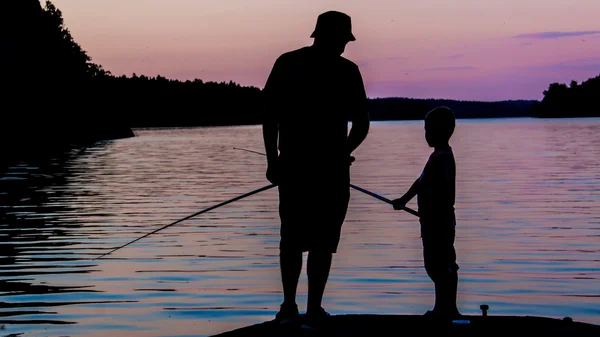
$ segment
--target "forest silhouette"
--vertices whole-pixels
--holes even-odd
[[[38,0],[12,0],[3,4],[6,14],[0,24],[3,33],[0,37],[0,66],[4,75],[1,80],[4,93],[2,127],[0,131],[0,147],[9,148],[83,142],[133,136],[130,128],[147,127],[201,126],[256,124],[263,123],[261,88],[240,85],[234,82],[205,82],[199,79],[184,81],[169,79],[162,76],[150,77],[142,75],[116,76],[94,62],[86,52],[73,38],[64,23],[61,11],[49,0],[43,8]],[[600,116],[600,111],[594,105],[600,91],[600,76],[579,84],[574,81],[570,85],[554,83],[546,90],[542,101],[527,100],[487,102],[402,98],[376,98],[368,101],[371,120],[391,120],[422,119],[426,112],[437,106],[444,105],[454,110],[458,118],[547,117],[581,117]]]
[[[531,112],[533,117],[557,118],[574,117],[596,117],[600,116],[600,109],[598,105],[600,94],[600,74],[581,83],[573,80],[569,85],[558,83],[552,83],[547,90],[544,91],[544,98],[540,103],[533,106]]]

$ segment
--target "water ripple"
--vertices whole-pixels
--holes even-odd
[[[176,225],[94,262],[93,258],[168,223],[266,184],[264,157],[232,149],[241,146],[260,151],[263,147],[260,126],[228,127],[137,130],[138,137],[77,148],[64,154],[8,164],[0,168],[0,320],[9,336],[67,335],[71,336],[140,335],[208,335],[273,318],[282,299],[278,262],[279,219],[277,212],[277,194],[273,189]],[[494,314],[566,317],[599,324],[600,234],[600,119],[547,120],[507,119],[503,120],[459,120],[452,144],[457,160],[457,250],[460,267],[459,306],[464,313],[476,314],[480,303],[489,303]],[[424,271],[417,219],[353,190],[339,251],[335,258],[323,305],[333,313],[421,314],[433,305],[433,286]],[[357,160],[352,167],[352,182],[389,198],[399,197],[419,174],[430,152],[424,140],[422,121],[374,123],[366,141],[355,153]],[[300,308],[305,308],[307,281],[303,273],[298,292]]]

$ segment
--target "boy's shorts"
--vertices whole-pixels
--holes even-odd
[[[456,254],[454,246],[454,234],[450,237],[436,238],[423,238],[423,252],[425,269],[430,278],[435,282],[439,278],[449,274],[457,272],[459,268],[458,264],[456,262]]]

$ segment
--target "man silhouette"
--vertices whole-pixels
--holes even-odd
[[[268,164],[266,175],[268,180],[279,186],[279,212],[281,221],[280,262],[284,299],[276,318],[277,322],[297,321],[299,314],[295,299],[298,281],[302,266],[302,253],[308,251],[307,273],[308,281],[307,325],[318,326],[329,314],[320,306],[331,266],[332,254],[336,253],[349,201],[350,165],[354,159],[351,155],[366,137],[370,125],[367,107],[367,99],[360,71],[355,64],[341,56],[348,42],[356,40],[351,31],[351,18],[344,13],[330,11],[320,15],[317,20],[316,28],[311,36],[315,40],[312,45],[281,55],[276,61],[263,91],[266,115],[263,125],[263,134]],[[348,135],[348,121],[351,117],[352,127]]]

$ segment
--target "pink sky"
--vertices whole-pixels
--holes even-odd
[[[348,45],[344,56],[360,66],[369,97],[390,97],[445,98],[473,100],[541,99],[543,90],[552,82],[582,81],[600,74],[600,0],[412,0],[400,1],[378,0],[245,0],[109,0],[95,1],[73,0],[54,0],[55,5],[63,11],[65,22],[75,38],[95,61],[116,75],[137,73],[152,76],[160,75],[181,80],[199,78],[205,81],[233,81],[262,88],[274,61],[280,54],[313,43],[309,37],[319,13],[329,10],[343,11],[352,17],[354,34],[358,40]]]

